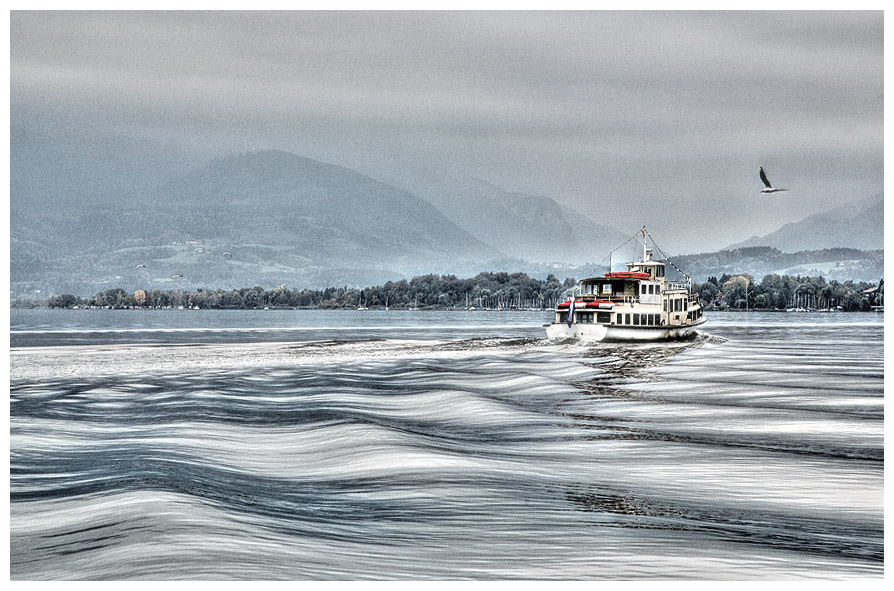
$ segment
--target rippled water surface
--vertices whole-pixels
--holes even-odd
[[[883,317],[879,314],[715,314],[692,341],[632,345],[549,343],[543,336],[550,312],[97,311],[22,311],[11,315],[10,490],[10,566],[12,579],[729,579],[862,578],[883,576]]]

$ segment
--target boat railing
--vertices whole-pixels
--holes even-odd
[[[689,284],[685,282],[668,282],[665,290],[689,290]]]
[[[598,297],[588,294],[580,296],[575,296],[576,301],[590,302],[595,301],[602,301],[620,304],[637,303],[641,302],[638,296],[623,295],[625,296],[598,296]]]
[[[587,294],[582,296],[577,296],[578,301],[590,302],[595,301],[601,301],[610,302],[618,304],[632,304],[643,303],[656,304],[660,302],[656,295],[653,301],[644,301],[638,296],[625,295],[623,296],[595,296]],[[679,283],[677,284],[669,284],[667,291],[678,289],[688,289],[687,283]],[[687,302],[695,304],[699,303],[699,297],[697,293],[690,293],[687,298]]]

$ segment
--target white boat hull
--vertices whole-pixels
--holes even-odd
[[[699,322],[684,326],[625,326],[607,325],[592,323],[577,323],[569,325],[565,323],[556,323],[545,325],[548,338],[552,340],[576,340],[597,342],[602,341],[654,341],[680,339],[692,336],[700,325],[706,320],[702,317]]]

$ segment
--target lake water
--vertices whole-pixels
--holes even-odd
[[[550,312],[12,310],[10,342],[10,575],[12,579],[825,579],[882,578],[884,569],[883,315],[867,313],[710,314],[698,337],[684,342],[641,344],[553,344],[543,338]]]

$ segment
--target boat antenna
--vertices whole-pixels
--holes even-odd
[[[611,272],[611,258],[614,252],[619,250],[632,240],[638,237],[640,233],[638,232],[629,238],[622,244],[615,248],[611,250],[607,256],[601,261],[597,267],[602,267],[606,260],[609,260],[609,272]]]
[[[642,230],[644,238],[647,234],[652,241],[654,245],[662,255],[667,262],[685,278],[687,282],[691,282],[691,278],[688,274],[684,272],[672,262],[668,256],[658,245],[655,241],[653,236],[646,231],[644,226]]]

